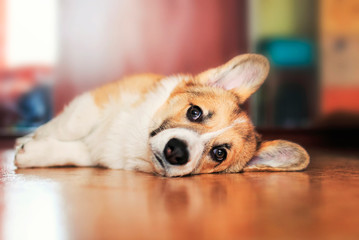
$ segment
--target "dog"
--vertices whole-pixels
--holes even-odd
[[[167,76],[151,74],[134,75],[106,85],[76,97],[59,115],[30,134],[16,141],[15,164],[18,168],[62,166],[70,165],[83,167],[100,166],[112,169],[120,169],[140,171],[170,177],[174,177],[207,173],[236,173],[248,171],[297,171],[305,169],[309,163],[309,156],[305,149],[296,143],[280,140],[262,142],[251,121],[243,108],[243,103],[264,83],[269,71],[269,62],[264,56],[255,54],[244,54],[235,57],[224,65],[206,71],[194,76],[186,74]]]

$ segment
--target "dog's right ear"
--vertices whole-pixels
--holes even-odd
[[[240,98],[240,103],[242,103],[262,85],[268,74],[269,70],[269,62],[264,56],[256,54],[244,54],[236,57],[231,60],[225,64],[221,66],[216,68],[210,69],[198,75],[197,78],[201,83],[206,84],[212,86],[219,87],[227,90],[234,91]]]

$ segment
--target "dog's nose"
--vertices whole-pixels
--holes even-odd
[[[167,162],[173,165],[183,165],[187,163],[188,162],[189,154],[187,148],[187,146],[185,142],[175,138],[171,138],[167,143],[164,149],[164,155]]]

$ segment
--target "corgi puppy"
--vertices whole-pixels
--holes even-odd
[[[69,165],[80,166],[100,166],[113,169],[135,170],[171,177],[207,173],[236,173],[244,171],[296,171],[305,169],[309,162],[309,155],[302,147],[294,143],[282,140],[262,142],[248,116],[242,108],[243,103],[262,85],[269,72],[269,63],[264,56],[253,54],[244,54],[234,58],[222,66],[208,70],[195,76],[183,74],[168,77],[159,75],[149,74],[131,76],[83,94],[74,99],[59,115],[39,128],[32,134],[17,140],[16,146],[15,163],[18,168],[61,166]]]

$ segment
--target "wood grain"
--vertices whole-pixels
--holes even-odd
[[[81,168],[15,169],[12,163],[13,151],[4,149],[0,154],[2,161],[0,191],[0,231],[2,239],[159,239],[359,239],[359,155],[336,152],[310,151],[312,163],[305,172],[255,173],[205,175],[181,178],[166,178],[141,173],[95,168]]]

